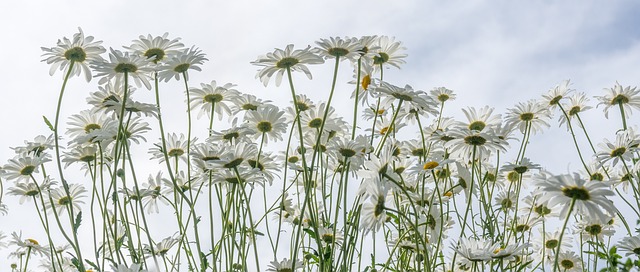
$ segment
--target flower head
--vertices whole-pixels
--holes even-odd
[[[166,82],[173,78],[180,81],[180,76],[184,74],[185,80],[188,80],[188,75],[187,71],[192,70],[201,71],[200,65],[202,65],[207,59],[204,53],[199,49],[194,47],[190,47],[181,51],[175,55],[169,57],[165,64],[161,66],[160,71],[158,74],[158,80],[163,80]]]
[[[603,96],[595,96],[601,102],[596,106],[604,105],[604,109],[605,115],[608,119],[608,112],[611,107],[619,106],[623,108],[625,113],[631,113],[631,109],[634,108],[640,110],[640,89],[637,89],[637,87],[631,88],[631,85],[623,88],[617,81],[613,88],[605,88],[607,94]]]
[[[168,56],[178,53],[180,48],[185,46],[179,42],[181,38],[178,38],[171,40],[167,38],[168,34],[169,33],[165,33],[161,36],[152,37],[150,34],[145,37],[144,35],[140,35],[138,40],[134,40],[132,45],[128,47],[125,46],[125,48],[145,57],[153,62],[157,64],[164,61]]]
[[[105,48],[100,45],[103,41],[95,41],[93,36],[85,36],[81,28],[78,28],[79,32],[75,34],[71,40],[65,37],[57,42],[57,47],[48,48],[40,47],[45,53],[41,56],[46,57],[43,61],[52,64],[49,72],[52,76],[58,68],[66,75],[71,68],[70,74],[75,76],[83,73],[87,82],[91,81],[92,75],[88,63],[99,61],[103,60],[100,54],[106,52]]]
[[[339,37],[331,37],[328,39],[321,39],[315,43],[320,47],[314,48],[315,52],[326,59],[333,58],[337,58],[348,59],[353,62],[360,57],[360,50],[362,47],[355,38],[347,38],[343,39]]]
[[[272,53],[267,53],[265,56],[261,56],[255,61],[251,63],[255,65],[265,67],[257,73],[256,78],[260,78],[263,83],[266,87],[273,74],[276,74],[276,86],[279,86],[282,80],[283,75],[287,70],[304,72],[310,80],[312,77],[311,73],[305,64],[320,64],[324,63],[323,58],[315,54],[310,50],[310,46],[304,49],[293,50],[293,44],[289,44],[284,50],[277,49]]]
[[[96,77],[102,77],[99,82],[99,84],[104,84],[108,82],[113,78],[122,79],[124,74],[133,79],[138,87],[143,84],[147,89],[151,89],[150,79],[150,75],[153,70],[148,59],[142,56],[119,51],[111,48],[109,55],[109,61],[96,61],[92,63],[92,68],[97,72]]]

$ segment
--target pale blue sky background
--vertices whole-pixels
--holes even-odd
[[[212,81],[237,83],[239,90],[276,101],[284,107],[290,99],[285,83],[279,88],[272,83],[266,88],[254,77],[257,67],[250,65],[258,56],[293,43],[297,48],[313,45],[316,40],[333,36],[389,35],[403,42],[408,56],[402,70],[389,70],[384,77],[396,85],[410,84],[417,89],[429,90],[434,87],[445,86],[456,91],[459,99],[448,106],[447,114],[461,116],[460,107],[492,105],[501,114],[519,102],[539,97],[562,80],[571,79],[574,88],[592,95],[603,95],[602,89],[612,87],[617,80],[623,86],[640,84],[640,1],[382,1],[303,1],[297,0],[239,1],[80,1],[0,1],[0,32],[3,36],[0,54],[0,128],[0,165],[14,155],[9,148],[48,131],[42,120],[42,114],[53,119],[62,74],[48,75],[49,66],[41,62],[41,46],[52,47],[62,36],[71,37],[81,26],[87,35],[93,35],[107,47],[120,49],[142,34],[160,35],[168,31],[172,37],[182,37],[183,44],[199,46],[211,60],[202,66],[204,72],[191,74],[191,85]],[[580,169],[570,137],[554,120],[548,132],[532,139],[529,158],[556,172]],[[97,79],[88,84],[82,78],[73,78],[68,87],[63,115],[68,116],[88,107],[84,102],[88,93],[97,90]],[[311,67],[315,80],[311,82],[300,76],[296,78],[301,90],[316,100],[326,100],[332,65]],[[598,143],[605,137],[611,138],[615,129],[621,126],[618,114],[612,111],[608,122],[599,107],[589,112],[587,126],[594,131],[593,139]],[[11,209],[11,219],[0,217],[0,231],[10,234],[35,218],[18,218],[17,198],[6,197]],[[346,100],[352,88],[343,82],[351,80],[351,70],[344,62],[336,101]],[[183,101],[182,85],[176,83],[163,86],[163,97]],[[184,114],[183,104],[169,105],[165,102],[166,111]],[[631,125],[640,126],[640,113],[634,113],[629,121]],[[151,101],[150,94],[143,89],[137,92],[148,96],[141,100]],[[4,258],[0,258],[0,271],[5,271]],[[175,131],[183,127],[170,127],[167,131]],[[558,154],[550,158],[549,151]],[[147,137],[154,142],[156,135]]]

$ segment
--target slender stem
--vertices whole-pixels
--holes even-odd
[[[627,126],[625,114],[623,105],[623,101],[621,99],[618,103],[620,109],[622,121],[623,123],[623,130],[627,131]]]
[[[560,235],[558,239],[558,244],[556,249],[555,256],[553,271],[555,272],[559,268],[558,265],[560,251],[564,234],[565,231],[572,212],[574,208],[576,200],[576,198],[572,198],[565,220],[561,229],[561,231]]]

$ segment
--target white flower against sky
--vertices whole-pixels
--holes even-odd
[[[598,162],[600,167],[612,160],[612,166],[616,166],[618,162],[627,163],[631,162],[635,152],[638,150],[638,144],[640,144],[640,139],[635,135],[634,130],[630,129],[625,131],[621,131],[616,134],[616,139],[613,143],[606,139],[605,138],[603,143],[598,144],[598,146],[602,151],[596,153],[595,158]]]
[[[355,38],[349,38],[331,37],[328,39],[320,39],[320,41],[315,41],[318,47],[314,48],[315,53],[327,59],[340,57],[342,60],[347,59],[354,63],[360,56],[360,50],[362,49],[362,45],[358,43]]]
[[[530,100],[525,103],[520,102],[512,109],[510,109],[505,120],[509,124],[518,128],[523,133],[530,129],[532,135],[542,131],[543,127],[550,127],[548,121],[550,118],[550,113],[547,106],[540,102],[534,100]]]
[[[40,157],[35,154],[31,153],[22,153],[9,160],[2,168],[4,171],[3,176],[6,180],[23,181],[27,181],[31,180],[31,174],[39,172],[40,165],[50,160],[45,157]]]
[[[83,185],[77,184],[69,184],[69,194],[67,194],[62,186],[57,188],[49,190],[49,195],[44,198],[51,200],[45,202],[48,209],[56,209],[59,216],[62,216],[65,211],[69,210],[71,205],[73,206],[74,216],[82,210],[81,204],[82,206],[84,203],[83,198],[87,197],[86,195],[87,191]]]
[[[605,96],[594,96],[601,102],[596,106],[604,105],[604,109],[605,117],[609,118],[608,117],[609,110],[613,107],[617,107],[622,106],[627,117],[632,113],[631,109],[634,108],[640,111],[640,89],[637,89],[637,87],[631,88],[632,86],[622,87],[617,81],[613,88],[607,88],[603,89],[607,92]]]
[[[637,236],[627,237],[623,238],[622,241],[620,241],[618,245],[619,249],[626,252],[625,256],[629,257],[635,255],[636,257],[640,256],[640,235],[635,235]]]
[[[559,205],[563,206],[560,213],[560,218],[566,218],[569,212],[570,202],[575,201],[574,208],[579,214],[584,215],[591,214],[604,221],[608,219],[610,214],[615,214],[616,209],[609,197],[615,195],[607,183],[592,181],[587,181],[579,177],[578,174],[570,175],[564,175],[547,176],[542,178],[538,178],[537,184],[540,188],[539,195],[539,201],[542,202],[548,201],[549,206]]]
[[[150,65],[150,62],[144,57],[127,52],[123,52],[110,48],[109,61],[98,61],[92,62],[92,67],[96,72],[95,77],[101,77],[99,84],[104,84],[115,78],[117,82],[123,82],[124,74],[127,74],[129,80],[133,80],[138,87],[144,85],[147,89],[151,89],[150,81],[151,77],[150,75],[153,69]]]
[[[154,37],[149,34],[145,37],[144,35],[140,35],[138,40],[133,40],[132,45],[128,47],[127,46],[123,47],[135,53],[143,56],[157,64],[165,61],[168,56],[171,55],[177,54],[184,45],[179,42],[181,38],[168,39],[168,33],[165,33],[161,36],[156,36]]]
[[[189,88],[190,96],[190,103],[192,108],[200,108],[197,118],[199,118],[206,114],[210,119],[213,111],[217,114],[219,119],[222,120],[223,114],[230,115],[232,114],[231,107],[237,103],[240,92],[233,88],[237,85],[229,83],[219,86],[215,80],[213,80],[208,84],[201,83],[201,88]]]
[[[378,54],[373,57],[374,69],[380,69],[380,67],[390,65],[400,69],[400,65],[407,62],[403,59],[407,57],[407,55],[400,52],[407,49],[401,45],[403,44],[399,41],[395,41],[395,37],[381,36],[378,39],[377,45],[378,49],[374,52]]]
[[[95,41],[93,36],[85,36],[81,28],[78,28],[79,32],[75,34],[71,40],[65,37],[57,42],[57,46],[50,48],[40,47],[45,52],[42,57],[47,57],[43,60],[48,64],[52,64],[49,72],[52,76],[57,69],[64,71],[65,76],[68,72],[72,64],[73,66],[70,75],[77,76],[83,73],[87,82],[91,81],[92,74],[88,64],[94,62],[98,62],[103,60],[100,54],[106,52],[105,48],[100,45],[103,41]]]
[[[265,144],[269,142],[269,138],[273,141],[282,141],[282,135],[286,133],[288,124],[283,116],[285,111],[281,111],[277,106],[267,105],[261,107],[254,111],[247,112],[245,116],[245,120],[248,124],[248,127],[254,132],[253,134],[254,138],[263,140]]]
[[[163,80],[166,82],[173,78],[180,80],[181,75],[184,75],[186,81],[188,78],[188,70],[202,71],[199,65],[201,65],[208,60],[205,55],[199,48],[191,47],[178,52],[177,54],[169,56],[167,61],[159,68],[158,76],[158,80]]]
[[[467,122],[460,122],[459,124],[471,130],[481,131],[485,129],[494,129],[498,127],[501,123],[501,114],[493,114],[494,108],[488,107],[490,106],[486,106],[477,110],[473,107],[469,107],[468,109],[461,109],[467,118]]]
[[[306,64],[320,64],[324,63],[323,58],[317,55],[310,50],[310,46],[304,49],[293,50],[293,44],[288,44],[284,50],[280,49],[275,49],[274,53],[268,53],[263,56],[259,56],[257,60],[251,63],[264,68],[257,73],[256,78],[260,78],[261,82],[266,86],[273,75],[276,74],[276,86],[279,86],[282,80],[284,73],[289,69],[291,72],[298,71],[304,72],[309,79],[313,78]]]
[[[587,104],[589,100],[585,93],[575,93],[568,97],[569,101],[567,104],[562,104],[567,114],[566,117],[563,113],[559,117],[559,126],[562,126],[562,124],[567,123],[567,130],[569,130],[569,126],[568,124],[567,117],[568,115],[568,120],[575,123],[571,123],[576,127],[581,128],[581,122],[574,122],[574,118],[579,116],[579,114],[583,112],[592,108],[592,107]]]
[[[300,261],[295,261],[285,258],[280,261],[274,260],[276,261],[271,261],[267,271],[280,272],[293,272],[304,268],[304,264]]]
[[[570,80],[565,80],[553,88],[549,90],[547,94],[543,95],[543,102],[548,104],[549,108],[553,109],[561,104],[561,100],[574,90],[569,88]]]

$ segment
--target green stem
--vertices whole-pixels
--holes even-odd
[[[564,234],[565,231],[572,212],[574,208],[576,200],[576,198],[572,198],[565,220],[561,229],[561,232],[558,241],[558,245],[556,249],[555,256],[553,271],[556,272],[559,267],[558,264],[560,251]]]

